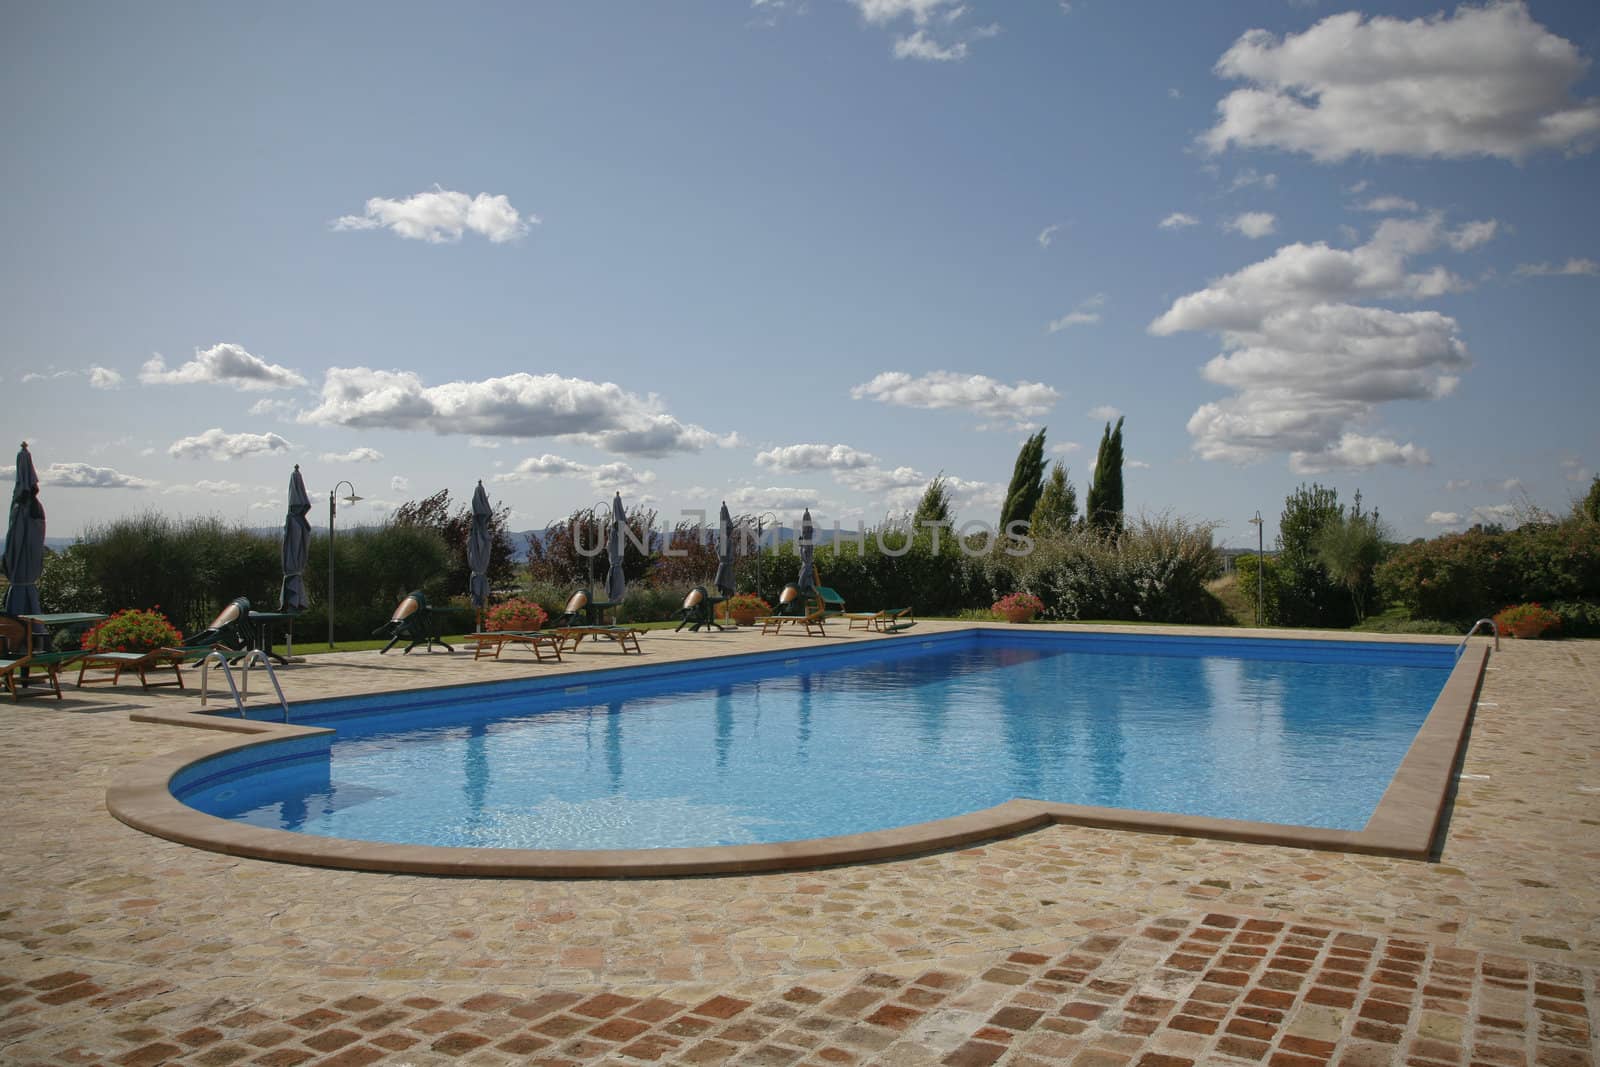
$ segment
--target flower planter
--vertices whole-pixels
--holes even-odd
[[[757,610],[741,610],[732,612],[728,615],[737,626],[753,626],[758,616]]]
[[[1003,609],[999,612],[1007,622],[1014,624],[1028,623],[1034,618],[1036,613],[1031,609]]]

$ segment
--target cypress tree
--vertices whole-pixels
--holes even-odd
[[[915,528],[921,530],[924,522],[938,522],[949,523],[953,519],[947,480],[942,471],[928,484],[918,504],[913,517]]]
[[[1030,521],[1043,489],[1045,429],[1041,429],[1024,442],[1019,451],[1000,517],[1000,529],[1003,533],[1012,521]]]
[[[1066,468],[1059,460],[1053,466],[1032,516],[1032,527],[1035,532],[1061,534],[1069,531],[1076,520],[1076,489],[1068,477]]]
[[[1119,417],[1114,430],[1107,422],[1097,456],[1093,479],[1086,499],[1085,521],[1104,533],[1118,534],[1122,531],[1124,506],[1123,469],[1123,446],[1122,433],[1124,417]]]

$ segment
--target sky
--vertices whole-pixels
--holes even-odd
[[[1270,545],[1286,494],[1315,481],[1375,508],[1407,540],[1571,504],[1600,466],[1600,210],[1600,9],[1591,0],[1467,5],[1240,0],[1224,4],[1095,0],[749,0],[478,5],[364,4],[0,4],[0,225],[0,465],[29,441],[53,538],[147,510],[277,525],[295,463],[316,502],[345,480],[363,500],[340,508],[340,523],[379,522],[398,504],[447,488],[464,505],[478,479],[526,530],[620,494],[675,519],[687,509],[815,517],[849,527],[911,507],[931,476],[948,477],[961,521],[995,521],[1020,442],[1039,427],[1083,497],[1106,420],[1123,416],[1127,510],[1217,523],[1220,544],[1254,546],[1258,510]]]

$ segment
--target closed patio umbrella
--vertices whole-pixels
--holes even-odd
[[[813,558],[814,550],[814,533],[813,522],[808,509],[803,512],[799,543],[801,566],[796,584],[802,593],[814,593],[815,583],[815,571]]]
[[[619,605],[626,595],[626,581],[624,569],[626,515],[618,491],[612,503],[612,519],[607,541],[607,552],[609,567],[606,586],[607,601]]]
[[[304,576],[310,540],[310,524],[307,516],[312,506],[298,465],[296,463],[289,484],[287,510],[281,552],[283,575],[280,597],[279,611],[285,613],[299,613],[309,608],[309,598],[305,587]],[[292,619],[288,628],[287,655],[292,657]]]
[[[467,545],[467,558],[470,570],[469,591],[471,602],[480,615],[487,606],[489,597],[488,573],[493,543],[492,531],[493,511],[480,479],[471,500],[471,524]]]
[[[38,498],[39,484],[34,464],[26,442],[23,442],[16,459],[15,487],[12,497],[3,554],[0,558],[0,568],[10,583],[4,597],[3,612],[14,615],[41,613],[42,605],[37,584],[42,574],[46,523],[44,510]]]
[[[731,597],[735,591],[734,558],[734,533],[733,524],[726,503],[722,502],[719,516],[719,564],[713,583],[723,598]]]

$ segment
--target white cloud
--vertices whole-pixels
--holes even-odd
[[[1449,526],[1462,525],[1462,515],[1456,512],[1432,511],[1424,521],[1430,525]]]
[[[1406,198],[1394,195],[1386,195],[1373,198],[1355,208],[1359,211],[1378,213],[1413,213],[1419,211],[1419,206],[1416,202]]]
[[[1513,504],[1505,504],[1483,505],[1474,507],[1471,512],[1471,516],[1481,522],[1502,524],[1516,520],[1517,506]]]
[[[1402,445],[1392,440],[1348,432],[1341,435],[1338,441],[1317,451],[1295,451],[1290,454],[1290,470],[1300,474],[1318,473],[1338,469],[1366,469],[1380,464],[1401,466],[1428,465],[1431,461],[1427,451],[1411,443]]]
[[[252,404],[247,413],[254,417],[269,417],[285,420],[289,419],[295,412],[298,406],[294,400],[278,397],[266,397],[258,400]]]
[[[533,215],[522,216],[510,203],[507,196],[480,193],[473,198],[464,193],[446,190],[436,186],[433,191],[419,193],[402,200],[374,197],[366,202],[364,215],[342,216],[333,223],[334,230],[367,230],[386,227],[404,238],[423,240],[429,243],[454,243],[468,231],[483,235],[495,244],[520,240],[541,220]]]
[[[1113,422],[1124,414],[1121,410],[1108,404],[1095,407],[1086,412],[1087,417],[1098,421]]]
[[[726,493],[726,500],[732,513],[743,514],[770,511],[780,515],[780,521],[789,521],[784,513],[792,511],[796,517],[805,509],[818,507],[824,501],[818,490],[793,487],[740,487]],[[771,523],[764,528],[770,531]]]
[[[1145,461],[1136,459],[1128,459],[1125,465],[1131,469],[1151,469],[1151,464]]]
[[[1570,482],[1589,482],[1592,477],[1591,471],[1585,467],[1580,459],[1573,457],[1561,459],[1559,466],[1564,473],[1565,479]]]
[[[43,372],[33,371],[24,373],[20,380],[24,383],[28,383],[75,377],[81,372],[73,370],[56,370],[50,369]]]
[[[322,453],[319,458],[320,462],[327,464],[352,463],[373,463],[382,461],[384,457],[383,453],[375,449],[362,446],[343,453],[329,452]]]
[[[1079,451],[1083,447],[1081,443],[1072,441],[1056,442],[1051,445],[1049,450],[1053,453],[1062,454],[1070,454]]]
[[[796,444],[776,448],[758,453],[755,461],[759,465],[785,471],[820,470],[842,470],[866,468],[875,462],[875,456],[843,444]]]
[[[89,464],[72,462],[68,463],[54,463],[38,475],[41,485],[49,488],[120,489],[144,490],[156,487],[159,482],[121,473],[112,468],[94,466]]]
[[[211,428],[200,434],[179,439],[168,448],[168,454],[179,459],[235,459],[254,454],[285,451],[291,447],[289,442],[277,434],[225,433],[221,428]]]
[[[403,476],[396,475],[392,477],[390,482],[391,490],[398,493],[404,493],[409,492],[409,480]]]
[[[983,416],[1017,423],[1047,413],[1059,398],[1058,391],[1044,383],[1021,381],[1008,385],[982,374],[965,375],[947,371],[934,371],[917,378],[903,372],[885,372],[850,390],[854,399],[873,399],[883,403],[923,409],[964,409]]]
[[[1163,229],[1179,229],[1196,225],[1200,222],[1196,217],[1182,212],[1174,212],[1163,219],[1157,226]]]
[[[1149,326],[1154,335],[1201,330],[1220,334],[1225,351],[1206,364],[1203,377],[1236,391],[1232,397],[1200,406],[1187,423],[1196,450],[1203,458],[1247,462],[1285,451],[1295,471],[1428,462],[1425,449],[1375,436],[1365,429],[1379,405],[1387,401],[1435,399],[1453,390],[1469,360],[1453,319],[1433,311],[1402,312],[1350,304],[1351,299],[1431,296],[1458,286],[1458,280],[1441,268],[1414,274],[1406,269],[1409,256],[1436,246],[1445,235],[1438,215],[1416,220],[1386,219],[1368,244],[1348,250],[1296,243],[1178,300]]]
[[[968,50],[966,42],[957,42],[947,45],[941,44],[929,35],[926,30],[919,29],[910,35],[896,38],[893,45],[893,54],[896,59],[914,59],[939,62],[960,61],[966,57]]]
[[[1570,258],[1563,264],[1556,264],[1545,262],[1534,264],[1520,264],[1513,270],[1517,276],[1600,275],[1600,262],[1585,258]]]
[[[876,25],[885,25],[908,15],[916,25],[924,25],[937,15],[947,14],[950,7],[960,8],[959,0],[851,0],[867,22]]]
[[[1225,221],[1223,225],[1223,229],[1239,233],[1251,239],[1256,239],[1270,235],[1276,230],[1276,218],[1274,214],[1266,212],[1245,212]]]
[[[200,479],[191,484],[173,485],[162,491],[164,495],[197,493],[201,494],[222,495],[233,495],[243,491],[243,486],[239,483],[227,480],[216,480]]]
[[[585,464],[552,454],[547,453],[520,461],[510,472],[494,475],[491,480],[498,483],[507,483],[525,481],[543,481],[554,477],[585,478],[596,492],[632,492],[654,481],[657,475],[651,470],[637,470],[626,463],[614,461],[596,465]]]
[[[280,365],[268,363],[234,343],[219,343],[206,350],[196,349],[195,358],[173,370],[167,370],[163,356],[156,354],[142,366],[139,378],[144,384],[227,384],[244,391],[253,391],[306,386],[306,380],[296,372]]]
[[[1047,226],[1037,235],[1037,242],[1041,247],[1048,248],[1053,242],[1055,234],[1061,229],[1060,224],[1052,224]]]
[[[118,371],[93,364],[89,369],[89,384],[92,388],[104,390],[113,390],[119,388],[123,382],[123,377]]]
[[[662,411],[659,398],[628,393],[615,383],[522,373],[479,381],[457,381],[429,387],[413,372],[334,367],[327,370],[319,406],[298,416],[301,422],[365,429],[429,430],[441,434],[524,438],[565,437],[622,455],[661,456],[678,452],[695,452],[711,445],[730,447],[738,442],[732,435],[720,437],[701,427],[683,423]]]
[[[1498,220],[1481,220],[1466,223],[1444,234],[1445,242],[1455,251],[1464,252],[1486,243],[1495,237],[1498,227]]]
[[[1229,193],[1253,186],[1260,185],[1269,191],[1277,188],[1278,178],[1275,173],[1262,174],[1250,167],[1236,175],[1230,184],[1228,191]]]
[[[1510,493],[1524,490],[1525,486],[1521,479],[1512,477],[1503,481],[1500,487],[1503,492]]]
[[[1218,104],[1219,121],[1200,140],[1213,153],[1234,146],[1303,152],[1322,162],[1335,162],[1357,154],[1457,158],[1491,156],[1518,161],[1540,150],[1588,151],[1600,135],[1600,100],[1571,98],[1571,89],[1584,78],[1589,64],[1575,46],[1534,21],[1520,0],[1460,7],[1454,13],[1410,20],[1348,12],[1327,17],[1304,32],[1279,38],[1260,28],[1243,34],[1215,65],[1218,76],[1247,81],[1252,86],[1233,91]]]
[[[1097,323],[1102,319],[1100,314],[1096,309],[1105,305],[1107,299],[1104,293],[1092,296],[1080,302],[1072,312],[1048,323],[1048,333],[1055,333],[1074,325],[1088,325]]]
[[[1458,491],[1468,489],[1473,485],[1473,481],[1466,479],[1454,479],[1445,481],[1444,488],[1448,491]]]

